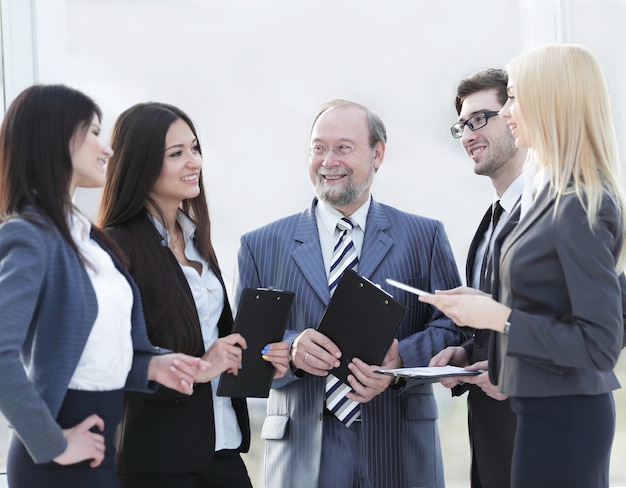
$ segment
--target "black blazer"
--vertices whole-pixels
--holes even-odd
[[[499,401],[488,396],[476,385],[464,384],[452,388],[453,395],[459,395],[468,390],[468,423],[472,455],[471,476],[471,486],[486,488],[507,488],[510,484],[511,462],[517,420],[510,408],[509,400]],[[471,285],[474,265],[477,259],[482,260],[484,256],[476,254],[483,238],[489,228],[493,206],[489,206],[471,242],[466,263],[466,284]],[[488,355],[491,331],[487,329],[476,329],[472,338],[461,345],[467,352],[470,364],[488,359]]]
[[[124,413],[118,434],[117,470],[120,474],[143,473],[184,473],[202,469],[209,463],[214,453],[215,433],[211,384],[196,384],[193,396],[188,396],[161,386],[154,394],[126,393]],[[151,320],[167,320],[167,317],[158,317],[145,305],[159,298],[145,296],[153,293],[150,283],[164,266],[168,266],[175,271],[176,279],[167,293],[182,293],[179,302],[194,303],[187,281],[178,263],[168,247],[162,245],[162,238],[146,214],[129,223],[106,230],[120,246],[129,260],[129,271],[137,283],[144,302],[144,311],[149,330]],[[250,429],[246,399],[231,399],[243,438],[239,451],[247,452],[250,441]],[[225,289],[225,301],[223,311],[218,322],[219,337],[231,333],[233,318]],[[203,347],[199,343],[197,357],[203,354]],[[214,269],[223,286],[222,276]],[[200,326],[196,315],[196,324],[199,330]]]

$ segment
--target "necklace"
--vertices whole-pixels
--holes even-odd
[[[180,240],[179,238],[175,239],[172,239],[170,236],[170,248],[176,253],[180,252],[177,246],[177,245]],[[171,237],[171,234],[170,235]]]

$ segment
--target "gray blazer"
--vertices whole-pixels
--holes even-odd
[[[620,387],[613,370],[620,354],[623,342],[624,326],[625,282],[623,274],[618,276],[615,269],[616,261],[622,245],[622,223],[620,211],[608,197],[604,199],[596,229],[590,230],[584,210],[575,194],[563,196],[554,215],[555,203],[546,186],[524,217],[503,242],[499,259],[499,270],[494,269],[494,298],[512,308],[510,335],[495,334],[496,356],[490,362],[502,391],[509,396],[533,397],[605,393]]]
[[[447,346],[461,342],[460,330],[433,307],[419,302],[415,295],[388,288],[384,279],[390,277],[425,290],[446,289],[459,286],[460,278],[443,226],[440,222],[405,213],[388,206],[371,201],[359,264],[359,274],[381,285],[410,308],[397,333],[400,353],[406,366],[425,366],[434,354]],[[363,447],[374,485],[378,488],[418,486],[444,487],[443,469],[436,421],[438,412],[431,385],[423,385],[399,391],[389,389],[362,406]],[[291,343],[298,333],[309,327],[316,327],[330,298],[315,216],[316,201],[304,212],[277,221],[243,236],[238,258],[239,278],[236,288],[236,301],[245,287],[270,287],[294,291],[296,295],[290,314],[285,340]],[[268,401],[268,415],[263,425],[262,436],[266,440],[265,483],[266,488],[296,486],[303,488],[317,488],[321,454],[324,399],[324,378],[305,374],[300,378],[289,371],[286,377],[274,382]]]
[[[67,445],[61,429],[55,420],[63,401],[70,380],[77,365],[97,315],[97,303],[95,293],[85,269],[73,250],[50,223],[44,228],[19,217],[5,222],[0,228],[0,354],[0,408],[36,463],[48,462],[63,452]],[[151,356],[162,351],[149,343],[145,330],[140,299],[134,283],[128,278],[133,290],[132,335],[135,351],[132,370],[128,379],[127,388],[148,391],[147,369]],[[128,277],[114,258],[119,270]]]

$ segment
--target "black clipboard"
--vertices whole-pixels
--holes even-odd
[[[241,296],[237,313],[232,332],[238,332],[245,338],[248,348],[242,352],[242,367],[236,376],[229,373],[223,373],[220,378],[217,391],[217,396],[234,397],[238,398],[247,397],[268,398],[275,368],[261,357],[261,350],[269,343],[282,341],[286,327],[289,312],[295,295],[294,292],[260,288],[256,289],[245,288]]]
[[[329,371],[346,384],[348,384],[347,377],[351,373],[347,365],[356,357],[371,365],[380,365],[392,343],[396,332],[408,309],[381,288],[352,270],[345,270],[316,329],[331,339],[341,350],[340,366]]]

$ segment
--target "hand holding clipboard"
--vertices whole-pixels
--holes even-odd
[[[317,330],[325,335],[335,343],[342,352],[340,366],[329,371],[348,385],[347,376],[351,373],[347,365],[356,357],[371,365],[380,365],[392,343],[396,332],[407,311],[407,307],[395,300],[386,292],[370,281],[351,270],[345,270],[319,324]]]

